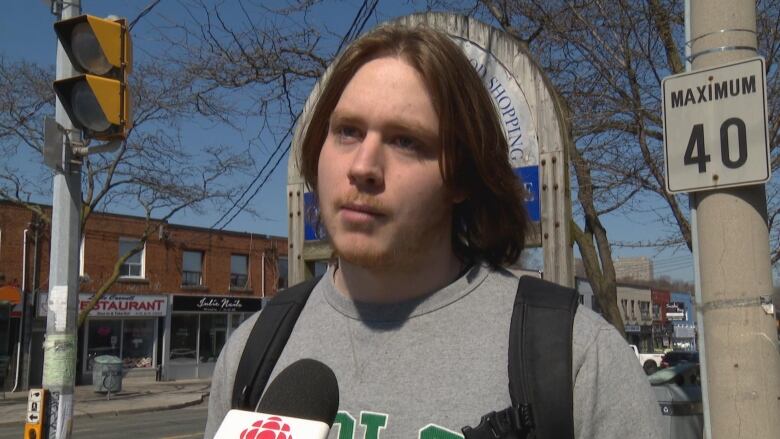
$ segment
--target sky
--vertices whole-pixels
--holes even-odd
[[[56,19],[45,0],[13,0],[4,2],[5,11],[0,17],[0,55],[53,66],[56,54],[56,39],[51,25]],[[286,186],[287,158],[284,159],[251,203],[252,207],[261,212],[261,218],[240,213],[225,229],[280,236],[287,236]],[[663,234],[654,211],[666,214],[660,205],[654,206],[654,201],[647,201],[647,213],[631,215],[607,215],[603,219],[612,242],[626,242],[645,241]],[[666,275],[672,278],[689,281],[693,280],[692,258],[687,248],[658,252],[652,249],[617,246],[612,249],[615,258],[643,256],[653,259],[656,276]],[[141,18],[133,30],[133,44],[136,58],[144,56],[144,52],[153,52],[160,48],[153,31],[153,24],[175,19],[186,12],[179,1],[162,0],[149,14]],[[98,16],[116,15],[132,20],[154,0],[82,0],[82,12]],[[344,33],[349,27],[362,1],[347,0],[338,3],[339,7],[317,8],[309,19],[323,24],[334,34]],[[242,145],[252,136],[213,126],[194,123],[187,128],[188,139],[194,142],[218,141]],[[374,15],[367,25],[367,29],[384,20],[414,12],[415,6],[403,1],[381,1]],[[210,211],[198,215],[187,213],[174,217],[170,222],[202,227],[211,227],[223,212]],[[277,139],[265,138],[259,140],[263,145],[254,151],[267,151],[274,148]],[[227,19],[236,18],[237,12],[226,7],[221,10]],[[50,198],[35,201],[51,204]],[[270,3],[278,5],[286,3],[276,0]],[[258,156],[257,160],[260,164],[266,159]]]

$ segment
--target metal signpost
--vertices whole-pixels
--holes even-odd
[[[57,96],[55,120],[45,120],[44,163],[54,170],[51,230],[51,258],[45,339],[42,383],[43,400],[30,393],[30,406],[45,406],[38,421],[42,431],[32,428],[25,430],[32,435],[41,434],[53,439],[68,439],[71,435],[73,413],[77,347],[77,328],[82,201],[81,190],[81,167],[83,157],[89,154],[111,152],[120,147],[132,125],[127,78],[132,66],[132,48],[126,20],[82,15],[80,0],[54,0],[49,3],[59,20],[53,24],[58,43],[57,50],[56,79],[52,86]],[[89,141],[94,139],[108,142],[103,144],[89,147]]]

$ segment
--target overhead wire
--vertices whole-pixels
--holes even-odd
[[[340,53],[343,47],[361,33],[365,25],[373,13],[378,3],[378,0],[374,0],[369,8],[368,4],[368,0],[363,0],[362,4],[358,10],[354,19],[348,30],[342,38],[336,53]],[[238,205],[260,178],[265,170],[292,132],[295,125],[302,112],[298,112],[286,132],[257,175],[244,190],[229,209],[210,227],[214,228],[228,216]],[[291,143],[287,143],[287,146],[272,167],[263,180],[255,189],[252,193],[226,222],[219,227],[220,231],[226,227],[236,218],[258,193],[278,167],[282,159],[289,151],[291,147]]]
[[[132,30],[135,25],[139,20],[150,12],[153,8],[159,4],[161,0],[155,0],[147,6],[130,22],[128,26],[128,30]]]

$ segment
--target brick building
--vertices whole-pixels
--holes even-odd
[[[670,291],[656,288],[651,288],[653,324],[652,330],[653,334],[653,343],[655,350],[659,350],[670,349],[672,345],[671,341],[672,337],[673,329],[671,324],[667,318],[666,312],[671,299]]]
[[[257,234],[213,230],[152,221],[152,232],[141,251],[117,267],[119,276],[79,330],[78,380],[89,383],[94,358],[100,355],[113,355],[122,358],[128,378],[152,379],[202,378],[211,376],[217,355],[233,330],[252,313],[260,309],[264,297],[274,295],[279,285],[286,285],[287,238]],[[50,237],[49,228],[28,209],[0,201],[0,286],[26,292],[5,301],[9,316],[5,345],[0,339],[0,356],[8,356],[11,381],[16,381],[17,363],[23,386],[40,384],[42,365],[42,343],[46,325]],[[147,224],[144,218],[124,215],[92,213],[83,233],[80,270],[81,284],[79,300],[83,308],[95,292],[111,277],[119,257],[138,244]],[[38,206],[49,216],[51,207]]]

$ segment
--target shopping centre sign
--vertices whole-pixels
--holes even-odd
[[[161,317],[167,315],[167,296],[157,295],[110,294],[106,294],[101,298],[93,309],[89,312],[89,317]],[[47,315],[48,305],[48,293],[42,293],[38,302],[38,316],[42,317]],[[85,310],[93,296],[90,294],[79,294],[79,310]]]

